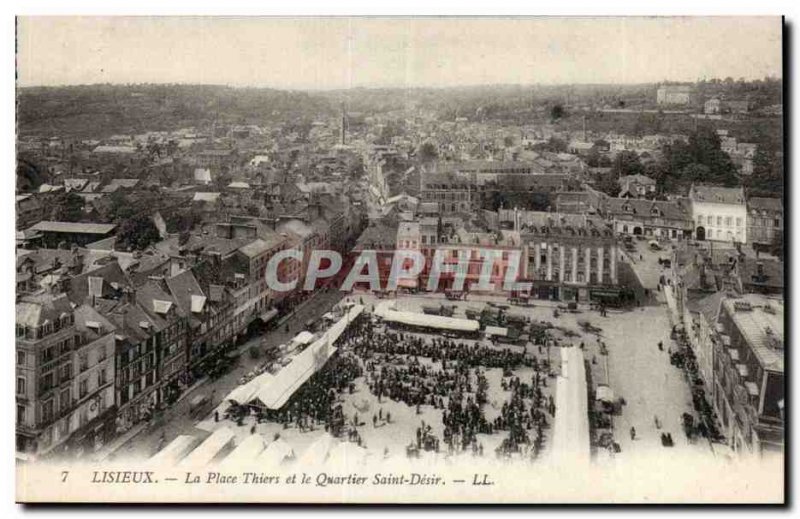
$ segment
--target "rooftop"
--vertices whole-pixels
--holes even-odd
[[[690,221],[691,217],[688,207],[678,201],[662,201],[638,199],[616,198],[606,198],[605,210],[610,215],[634,214],[640,216],[657,216],[665,219]]]
[[[784,304],[782,299],[771,298],[754,294],[748,294],[738,298],[726,298],[722,303],[752,350],[761,366],[765,369],[773,371],[784,372]]]
[[[768,211],[773,211],[782,212],[783,210],[782,198],[753,197],[751,197],[747,203],[749,210]]]
[[[72,308],[65,294],[54,295],[49,293],[24,296],[16,305],[16,324],[24,326],[37,327],[47,322],[53,322],[58,319],[64,314],[72,314]]]
[[[270,250],[279,242],[277,240],[269,242],[259,238],[239,248],[238,250],[248,257],[253,258]]]
[[[697,185],[693,185],[690,190],[689,196],[692,201],[740,205],[745,203],[744,191],[742,187],[735,188],[731,188],[715,186]]]
[[[95,234],[106,234],[111,232],[115,229],[116,225],[112,224],[82,223],[78,222],[42,221],[29,228],[29,230],[49,232],[74,233]]]
[[[646,185],[655,185],[657,181],[647,176],[639,174],[634,175],[630,175],[624,176],[619,177],[618,181],[620,185],[626,185],[630,183],[636,183]]]

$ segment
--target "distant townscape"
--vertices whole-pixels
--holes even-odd
[[[22,88],[17,92],[16,247],[16,444],[18,460],[148,458],[191,464],[257,459],[274,464],[308,460],[471,455],[532,460],[560,453],[602,460],[648,448],[721,456],[764,456],[784,449],[784,187],[782,82],[775,78],[751,81],[724,78],[688,84],[517,86],[300,92],[187,85],[108,85]],[[336,251],[348,268],[366,253],[375,254],[380,287],[359,281],[351,292],[339,291],[346,270],[303,287],[315,251]],[[420,253],[425,265],[393,289],[388,282],[397,250]],[[278,279],[298,282],[291,291],[276,291],[265,281],[271,257],[291,249],[300,257],[279,262]],[[449,264],[465,260],[462,283],[452,271],[428,285],[438,257]],[[478,286],[486,251],[494,251],[490,291]],[[508,291],[502,285],[508,274],[531,287]]]

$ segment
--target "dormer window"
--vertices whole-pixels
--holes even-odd
[[[172,302],[159,300],[153,300],[154,307],[154,311],[158,314],[163,315],[167,315],[172,306]]]

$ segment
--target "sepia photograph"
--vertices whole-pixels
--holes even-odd
[[[523,504],[785,504],[785,472],[785,207],[784,19],[778,16],[643,17],[18,16],[15,21],[15,495],[18,503]]]

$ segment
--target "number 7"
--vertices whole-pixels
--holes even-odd
[[[61,473],[62,479],[62,483],[65,482],[66,482],[69,471],[62,471]]]

